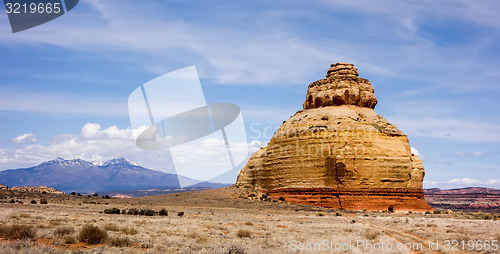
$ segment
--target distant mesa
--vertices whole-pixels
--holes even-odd
[[[283,123],[275,133],[267,146],[254,153],[240,173],[236,182],[237,186],[250,186],[256,190],[276,198],[282,197],[289,202],[333,208],[360,210],[387,210],[390,206],[396,210],[428,211],[433,209],[425,202],[421,184],[425,173],[420,159],[411,153],[409,141],[406,135],[373,110],[378,102],[373,88],[368,80],[358,77],[358,70],[350,63],[335,63],[327,72],[326,78],[309,84],[302,110]]]
[[[26,186],[16,187],[18,186],[12,187],[8,187],[4,185],[0,184],[0,190],[8,190],[20,192],[40,193],[55,194],[64,194],[64,193],[60,191],[50,187],[43,186],[35,187],[30,186]]]

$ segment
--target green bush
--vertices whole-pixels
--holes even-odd
[[[161,216],[168,216],[168,211],[164,208],[162,208],[159,212],[158,214]]]
[[[335,213],[336,216],[342,216],[343,214],[341,212],[337,211]]]
[[[87,225],[86,225],[80,230],[79,235],[78,237],[79,241],[90,244],[94,245],[103,243],[107,238],[107,231],[103,230],[96,226],[89,224]]]
[[[395,212],[394,211],[394,207],[395,206],[391,205],[389,206],[387,211],[391,213]]]
[[[120,214],[120,209],[116,208],[112,208],[110,209],[105,209],[104,212],[106,214]]]
[[[154,210],[148,209],[142,209],[139,211],[139,215],[149,216],[153,216],[157,214],[156,213]]]
[[[132,208],[128,210],[127,214],[132,215],[139,215],[139,210],[135,208]]]

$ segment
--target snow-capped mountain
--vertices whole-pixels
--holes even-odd
[[[0,183],[9,186],[46,186],[55,188],[64,192],[91,192],[125,190],[134,190],[154,188],[179,188],[178,176],[174,174],[170,174],[145,168],[130,160],[123,158],[114,159],[103,162],[89,162],[80,159],[66,160],[62,158],[57,158],[29,168],[15,169],[0,171]],[[187,178],[179,176],[194,184],[199,182],[196,180]]]

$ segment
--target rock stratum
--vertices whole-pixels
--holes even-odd
[[[420,159],[412,153],[407,136],[384,118],[375,112],[374,108],[377,103],[373,88],[368,80],[358,77],[357,69],[351,64],[345,63],[331,64],[325,79],[310,83],[302,110],[283,123],[275,133],[267,146],[254,153],[239,174],[236,185],[241,186],[250,186],[255,190],[276,198],[282,197],[289,202],[316,205],[331,208],[361,210],[387,210],[390,206],[395,210],[427,211],[432,209],[424,199],[422,184],[424,176],[424,168]]]

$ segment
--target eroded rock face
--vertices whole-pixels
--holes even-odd
[[[348,105],[354,105],[362,107],[374,108],[377,103],[373,88],[368,80],[358,77],[357,69],[351,64],[345,63],[338,63],[336,64],[332,64],[330,69],[328,70],[326,78],[312,83],[309,86],[304,104],[303,103],[304,109],[308,109],[331,106]]]
[[[247,164],[241,171],[236,185],[248,185],[257,190],[275,197],[283,197],[290,202],[319,205],[326,207],[352,209],[385,210],[390,206],[402,210],[430,210],[423,197],[422,186],[424,169],[419,158],[411,153],[409,142],[406,135],[373,110],[377,102],[373,89],[368,80],[359,78],[356,68],[351,64],[331,64],[326,79],[310,83],[303,109],[299,111],[280,126],[266,147],[254,153]]]

